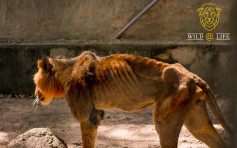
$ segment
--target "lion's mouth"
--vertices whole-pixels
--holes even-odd
[[[44,101],[45,99],[46,98],[43,97],[39,98],[39,101]]]
[[[46,105],[51,104],[49,103],[53,100],[51,98],[47,98],[44,97],[40,98],[39,99],[40,103],[44,105]]]
[[[39,102],[43,104],[44,105],[46,105],[50,103],[52,99],[47,99],[43,97],[35,97],[37,98],[33,101],[32,105],[33,107],[37,107],[39,104]]]
[[[213,22],[211,21],[207,21],[205,24],[206,26],[211,27],[213,26]]]

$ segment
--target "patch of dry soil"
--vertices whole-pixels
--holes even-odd
[[[32,105],[33,99],[0,98],[0,147],[2,148],[6,147],[9,141],[28,130],[34,128],[49,128],[54,134],[63,139],[68,146],[70,148],[80,147],[81,143],[80,125],[71,115],[69,109],[65,100],[53,100],[51,104],[47,106],[40,105],[37,110],[32,109]],[[117,110],[105,110],[105,120],[99,128],[96,143],[96,147],[101,148],[110,147],[129,148],[133,147],[134,148],[159,147],[159,139],[154,127],[152,117],[152,113],[153,107],[136,113],[127,113]],[[187,129],[183,126],[179,139],[179,147],[184,148],[205,148],[207,146],[193,137]],[[230,104],[232,102],[228,98],[227,101],[219,101],[218,103],[224,115],[229,119],[231,119],[232,115]],[[214,120],[213,121],[217,130],[226,141],[230,141],[230,137],[226,131]],[[213,120],[213,115],[210,116]]]

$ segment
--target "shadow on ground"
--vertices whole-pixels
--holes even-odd
[[[70,147],[79,147],[81,143],[80,125],[72,116],[65,100],[54,100],[50,105],[46,106],[40,105],[36,110],[32,108],[33,99],[0,98],[0,110],[1,114],[0,119],[0,147],[6,147],[10,140],[30,129],[35,128],[46,127],[50,128],[53,133],[64,140],[68,145]],[[159,147],[159,139],[154,127],[152,117],[152,113],[153,107],[136,113],[127,113],[117,110],[109,110],[105,111],[106,115],[105,120],[99,128],[96,143],[96,147]],[[207,147],[203,143],[194,138],[185,127],[183,127],[179,139],[179,147],[190,147],[194,148],[201,147]],[[230,109],[228,101],[219,101],[218,103],[227,118],[231,118],[231,107]],[[213,122],[217,130],[227,142],[230,138],[224,129],[214,119]],[[214,118],[212,114],[210,118]]]

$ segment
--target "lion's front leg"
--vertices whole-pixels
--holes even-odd
[[[68,105],[70,106],[72,115],[75,117],[80,124],[81,128],[82,140],[83,144],[83,148],[93,148],[95,144],[95,140],[97,133],[97,129],[101,122],[104,118],[104,111],[95,109],[90,100],[86,95],[85,93],[80,93],[79,92],[80,96],[72,97],[68,95],[67,97]]]
[[[82,148],[94,148],[96,136],[97,134],[97,130],[98,126],[93,125],[89,120],[88,121],[84,121],[80,123],[81,127],[82,139],[83,144]]]
[[[95,141],[97,133],[97,129],[101,122],[104,118],[104,111],[102,110],[97,110],[94,108],[92,108],[90,112],[89,119],[80,122],[81,127],[82,139],[83,144],[83,148],[93,148],[95,144]]]

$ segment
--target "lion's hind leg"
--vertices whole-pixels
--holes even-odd
[[[205,100],[198,100],[194,106],[195,107],[190,108],[187,115],[186,116],[185,121],[185,125],[187,128],[194,136],[195,137],[201,141],[202,141],[210,147],[217,148],[224,148],[228,147],[219,135],[213,126],[208,115],[206,107],[206,103]]]
[[[161,148],[176,148],[178,144],[178,140],[179,134],[184,123],[185,117],[190,107],[190,101],[188,95],[188,87],[184,87],[181,89],[173,94],[168,96],[165,98],[160,102],[158,101],[155,107],[153,115],[155,126],[157,131],[159,135]]]
[[[156,130],[158,133],[160,140],[160,142],[161,148],[175,148],[177,147],[179,134],[181,130],[182,126],[184,122],[186,111],[185,107],[182,107],[172,111],[167,114],[166,113],[165,111],[160,109],[162,107],[158,105],[156,105],[154,111],[153,116],[156,129]]]
[[[177,148],[179,134],[184,123],[185,117],[190,106],[190,88],[193,83],[189,83],[193,81],[191,81],[183,74],[180,71],[180,70],[173,66],[166,68],[163,75],[164,75],[164,91],[162,97],[163,98],[157,99],[153,115],[153,117],[156,129],[159,135],[161,148]]]

